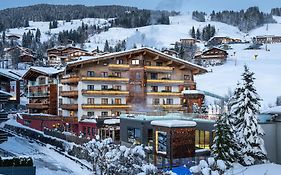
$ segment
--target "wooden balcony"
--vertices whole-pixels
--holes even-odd
[[[82,79],[80,80],[85,81],[94,81],[109,82],[123,82],[127,83],[129,82],[129,78],[112,77],[111,77],[82,77]]]
[[[48,109],[49,108],[49,104],[43,103],[29,103],[28,105],[27,103],[27,108],[32,109]]]
[[[88,95],[99,96],[99,95],[103,96],[104,95],[108,96],[112,95],[117,96],[127,96],[129,95],[129,91],[125,91],[113,90],[82,90],[82,94],[84,95]]]
[[[172,72],[174,69],[174,67],[164,66],[145,66],[145,70],[148,72]]]
[[[165,109],[175,109],[173,110],[177,109],[181,109],[184,107],[182,105],[176,104],[167,105],[169,104],[165,105],[152,105],[152,107],[159,108],[159,107]]]
[[[50,94],[48,93],[50,92],[39,92],[31,93],[30,91],[28,98],[48,98]]]
[[[62,117],[62,120],[67,123],[74,123],[78,122],[78,117]]]
[[[61,83],[64,84],[77,84],[79,81],[79,76],[77,75],[72,75],[70,76],[65,76],[61,79]]]
[[[147,84],[169,84],[182,85],[184,84],[184,80],[177,80],[163,79],[148,79],[147,82]]]
[[[147,92],[147,95],[150,96],[181,96],[183,95],[179,92]]]
[[[61,108],[65,110],[70,110],[77,111],[78,109],[78,104],[61,104],[60,107]]]
[[[77,98],[78,96],[78,91],[76,90],[72,90],[74,91],[62,91],[60,95],[63,97],[73,98]]]
[[[82,109],[127,109],[131,108],[131,105],[123,104],[82,104]]]
[[[124,71],[129,70],[129,65],[127,64],[109,64],[108,67],[109,70],[118,70],[122,71],[123,70]]]

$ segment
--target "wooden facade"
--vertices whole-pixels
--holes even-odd
[[[196,55],[194,58],[195,62],[200,65],[218,65],[223,64],[226,60],[228,55],[227,51],[224,50],[219,48],[211,48],[205,51],[200,54]]]
[[[66,116],[76,116],[80,118],[82,116],[113,117],[119,116],[121,112],[138,111],[152,109],[158,109],[170,111],[184,110],[182,106],[182,98],[181,91],[187,89],[196,89],[196,85],[193,76],[207,71],[203,68],[198,66],[149,48],[142,48],[123,52],[119,52],[100,56],[90,59],[72,62],[67,65],[65,73],[60,79],[63,86],[60,87],[62,94],[66,91],[76,91],[83,92],[74,98],[64,95],[58,98],[63,103],[78,103],[78,111],[59,109],[59,114]]]
[[[253,42],[259,44],[270,44],[277,43],[281,43],[281,36],[269,35],[266,35],[262,36],[257,36],[253,38]]]
[[[241,39],[239,39],[227,37],[213,36],[215,37],[213,37],[208,41],[208,45],[210,46],[214,46],[224,44],[236,43],[240,43],[242,42]]]

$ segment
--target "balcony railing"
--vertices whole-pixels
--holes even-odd
[[[109,64],[108,67],[110,70],[129,70],[129,65],[125,64]]]
[[[183,95],[179,92],[167,92],[169,91],[165,92],[161,91],[163,92],[147,92],[147,95],[152,96],[180,96]]]
[[[113,77],[82,77],[82,79],[80,80],[85,81],[100,81],[115,82],[129,82],[129,78]]]
[[[175,69],[173,67],[165,66],[145,66],[145,70],[148,72],[171,72]]]
[[[77,98],[78,96],[78,91],[76,90],[72,90],[74,91],[62,91],[61,94],[62,97]]]
[[[163,79],[148,79],[147,82],[149,84],[184,84],[184,80],[177,80]]]
[[[167,109],[176,108],[182,108],[182,105],[178,104],[161,104],[159,105],[152,105],[152,107],[160,107],[165,109],[169,108]]]
[[[123,96],[127,96],[129,95],[129,91],[113,90],[82,90],[82,94],[85,95],[116,95]]]
[[[43,92],[41,93],[29,93],[28,99],[29,98],[37,98],[44,97],[42,98],[46,97],[44,98],[49,97],[49,92]]]
[[[82,104],[82,109],[126,109],[131,108],[131,105],[123,104]]]
[[[29,103],[28,105],[27,103],[27,108],[32,109],[48,109],[49,108],[49,104],[45,103]]]
[[[61,108],[65,110],[70,110],[77,111],[78,109],[78,104],[61,104],[60,107]]]
[[[61,83],[64,84],[77,84],[79,81],[79,76],[77,75],[67,75],[69,76],[65,76],[61,79]]]

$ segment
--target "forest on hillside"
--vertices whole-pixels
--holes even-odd
[[[124,27],[137,27],[154,24],[169,24],[169,16],[172,15],[177,14],[176,12],[160,11],[148,10],[140,9],[133,7],[119,6],[115,5],[105,6],[95,6],[73,5],[59,5],[40,4],[24,7],[12,8],[0,10],[0,31],[10,28],[25,27],[29,27],[28,21],[45,21],[64,20],[69,21],[74,19],[91,18],[114,18],[115,20],[114,25]]]

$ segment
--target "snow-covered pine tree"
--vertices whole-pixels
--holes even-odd
[[[218,120],[216,121],[215,128],[215,135],[214,142],[212,146],[212,153],[215,159],[217,160],[221,159],[221,160],[225,161],[225,162],[227,166],[231,166],[232,163],[235,162],[235,157],[237,157],[236,153],[237,154],[239,154],[235,151],[239,149],[237,149],[237,145],[234,139],[234,135],[232,127],[230,125],[229,119],[229,115],[227,114],[223,114],[225,115],[220,115]]]
[[[234,90],[233,94],[230,98],[227,104],[228,108],[228,112],[229,110],[232,115],[229,115],[229,120],[230,124],[234,129],[235,125],[235,121],[234,123],[235,115],[233,115],[237,112],[233,110],[235,109],[231,109],[231,107],[237,104],[239,100],[241,93],[244,91],[242,86],[241,86],[240,82],[238,82],[235,90]],[[234,111],[231,111],[232,110]]]
[[[264,147],[264,142],[261,137],[264,133],[261,127],[258,123],[257,116],[256,116],[259,112],[260,105],[259,101],[261,100],[256,91],[254,84],[254,73],[249,71],[248,67],[246,65],[244,72],[242,76],[243,83],[241,88],[239,91],[239,98],[232,102],[231,111],[230,109],[231,114],[234,118],[234,131],[236,138],[237,143],[241,149],[241,155],[238,161],[243,165],[250,165],[255,164],[262,163],[267,161],[267,155],[266,151]]]

